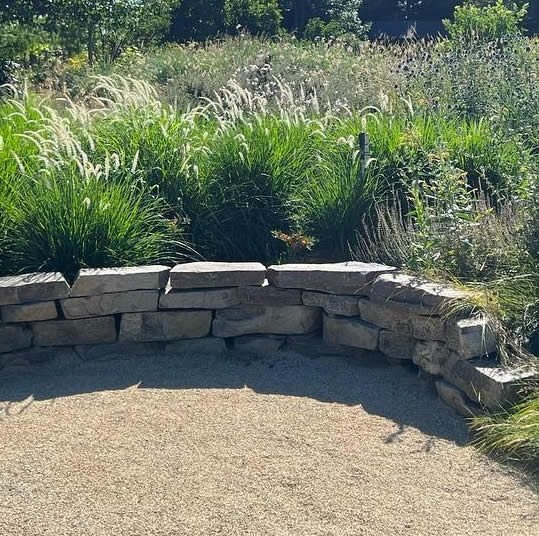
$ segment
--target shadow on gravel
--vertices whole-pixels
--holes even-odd
[[[395,441],[410,425],[428,435],[451,440],[461,445],[467,442],[468,434],[464,419],[458,417],[438,400],[432,386],[417,376],[417,372],[400,366],[390,366],[386,363],[371,359],[350,359],[335,357],[312,359],[289,353],[277,353],[271,357],[260,359],[242,359],[234,354],[222,356],[185,355],[144,357],[123,360],[86,362],[71,368],[36,367],[0,376],[0,420],[29,409],[32,400],[45,400],[106,390],[118,390],[136,386],[140,389],[242,389],[247,387],[258,393],[308,397],[326,403],[336,403],[350,406],[361,405],[368,413],[390,419],[398,425],[397,431],[384,439],[388,443]]]

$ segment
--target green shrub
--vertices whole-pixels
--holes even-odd
[[[299,186],[304,183],[315,163],[317,139],[316,125],[271,117],[256,117],[249,121],[226,127],[216,135],[210,144],[205,179],[205,206],[200,214],[192,210],[189,214],[195,243],[209,256],[225,259],[274,261],[283,250],[283,244],[272,236],[272,231],[279,230],[288,233],[293,229],[297,212],[296,193]]]
[[[4,249],[0,264],[0,269],[5,273],[37,271],[60,271],[70,277],[74,276],[81,267],[100,267],[171,262],[185,252],[177,229],[161,215],[163,209],[161,201],[149,199],[148,195],[129,184],[112,184],[106,181],[93,178],[87,180],[78,176],[78,166],[70,166],[60,170],[48,179],[43,177],[30,180],[9,199],[0,199],[0,210],[7,215],[7,221],[4,225],[4,241],[0,248]]]
[[[489,41],[500,39],[520,33],[522,23],[527,14],[528,3],[519,8],[515,3],[507,7],[503,0],[497,0],[493,3],[481,7],[469,2],[455,8],[454,15],[454,21],[444,20],[444,24],[451,39],[457,40],[462,38],[469,39],[474,37],[482,40]]]

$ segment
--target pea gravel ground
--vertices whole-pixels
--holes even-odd
[[[279,354],[270,358],[252,361],[229,357],[186,355],[88,363],[69,369],[42,368],[0,376],[0,532],[1,536],[226,535],[378,535],[490,535],[539,536],[539,507],[537,483],[516,469],[500,465],[465,445],[468,439],[464,420],[438,402],[430,386],[412,371],[372,361],[364,362],[334,358],[309,359],[290,354]]]

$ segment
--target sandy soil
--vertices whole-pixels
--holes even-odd
[[[429,385],[405,368],[333,358],[310,359],[281,354],[271,359],[244,361],[229,357],[182,356],[90,363],[69,369],[42,369],[0,376],[0,532],[1,536],[126,535],[274,535],[482,535],[539,536],[539,503],[536,483],[517,471],[498,464],[468,447],[464,420],[438,402]]]

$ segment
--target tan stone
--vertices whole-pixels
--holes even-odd
[[[283,289],[272,286],[265,280],[263,286],[246,286],[239,289],[241,301],[243,305],[302,305],[301,289]]]
[[[440,375],[447,361],[450,357],[451,351],[445,343],[437,341],[418,341],[415,345],[412,358],[414,363],[430,374],[435,375]]]
[[[183,311],[166,311],[139,313],[130,313],[122,314],[119,339],[122,342],[140,342],[169,341],[179,339],[205,337],[209,334],[212,320],[212,312],[208,310],[187,310]]]
[[[444,319],[439,316],[422,316],[408,312],[393,306],[393,302],[380,302],[364,299],[359,299],[359,306],[361,318],[367,322],[386,329],[410,336],[417,339],[445,341],[446,336]]]
[[[235,306],[241,303],[239,287],[212,289],[188,290],[175,290],[168,287],[161,295],[159,302],[159,309],[220,309]]]
[[[254,262],[193,262],[176,265],[170,272],[170,287],[179,289],[200,288],[214,288],[255,285],[263,285],[265,278],[266,269],[262,264]]]
[[[219,337],[232,337],[251,334],[303,334],[308,333],[320,327],[321,321],[321,309],[303,306],[265,306],[242,305],[217,311],[213,325],[213,335]]]
[[[334,294],[353,295],[364,295],[369,293],[369,287],[372,281],[380,274],[394,271],[396,268],[379,264],[355,262],[344,262],[346,263],[323,264],[294,264],[276,265],[268,267],[268,281],[274,286],[282,288],[297,288],[301,289],[326,292]]]
[[[456,410],[458,414],[468,418],[473,416],[475,412],[471,407],[465,393],[456,387],[443,380],[437,380],[435,383],[436,390],[441,400],[450,407]]]
[[[416,340],[411,337],[402,334],[387,330],[381,330],[380,333],[379,345],[380,351],[385,355],[391,358],[401,360],[411,360],[413,353]]]
[[[139,290],[152,290],[164,288],[166,286],[170,269],[168,267],[159,265],[151,266],[121,267],[115,268],[81,269],[78,276],[71,289],[70,297],[94,296],[99,294],[123,292]]]
[[[433,312],[443,312],[444,308],[454,300],[465,298],[465,293],[450,287],[414,276],[406,274],[400,273],[395,273],[383,274],[376,278],[372,285],[371,294],[376,301],[389,300],[406,304],[413,304],[428,308]]]
[[[6,305],[33,302],[50,301],[66,297],[69,292],[69,286],[62,274],[56,272],[54,273],[32,273],[28,274],[4,277],[0,278],[0,305]]]
[[[380,329],[355,317],[334,317],[324,314],[323,333],[324,343],[331,345],[342,345],[371,350],[377,350]]]
[[[60,302],[65,318],[70,319],[85,318],[131,312],[157,311],[159,296],[159,290],[142,290],[140,291],[132,291],[104,294],[93,296],[62,299]]]
[[[95,344],[100,343],[115,342],[116,338],[116,331],[115,320],[113,316],[90,318],[75,320],[58,320],[38,322],[31,324],[34,339],[35,346],[67,346],[83,344]]]
[[[458,319],[449,320],[447,324],[447,338],[449,347],[460,355],[464,359],[469,359],[475,357],[479,357],[496,351],[496,336],[488,324],[485,318],[479,317],[474,318]]]
[[[358,298],[354,296],[339,295],[310,291],[303,291],[302,296],[303,305],[319,307],[323,308],[326,313],[330,314],[346,316],[358,316],[359,314]]]
[[[32,331],[23,326],[19,325],[0,325],[0,353],[9,352],[25,348],[30,347],[32,342]]]
[[[442,371],[442,375],[448,382],[462,390],[471,399],[490,409],[496,409],[508,402],[515,400],[521,383],[524,380],[536,376],[538,372],[524,369],[503,369],[494,359],[480,359],[464,360],[449,359]]]
[[[6,323],[10,323],[27,322],[49,320],[57,318],[58,314],[55,301],[49,301],[47,302],[40,302],[11,305],[5,305],[0,308],[1,312],[2,321]]]

